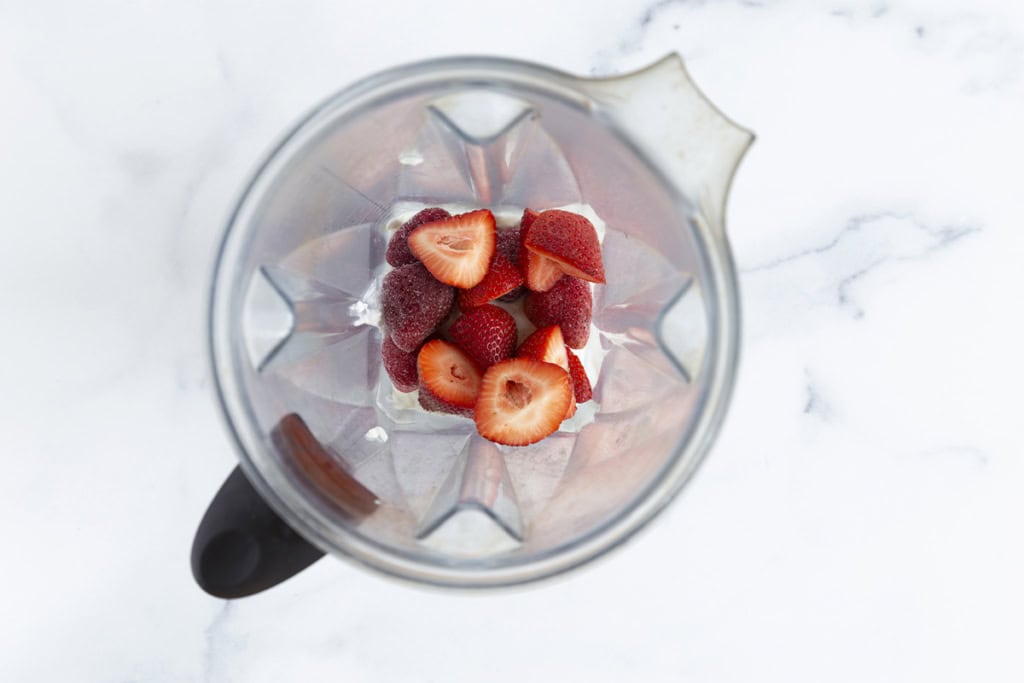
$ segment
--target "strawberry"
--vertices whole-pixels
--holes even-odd
[[[496,251],[504,255],[512,265],[519,269],[518,262],[520,243],[520,227],[515,227],[499,229],[497,233]],[[525,288],[521,276],[519,286],[498,298],[501,302],[512,302],[517,300],[525,294]]]
[[[416,390],[418,386],[417,353],[402,351],[389,336],[384,339],[381,349],[383,364],[386,371],[396,389],[401,392],[408,393]]]
[[[570,368],[566,348],[561,330],[556,324],[538,329],[525,339],[519,348],[516,355],[520,357],[527,357],[555,364],[569,372]]]
[[[491,441],[512,446],[521,446],[535,443],[557,430],[569,407],[572,396],[571,382],[567,373],[556,365],[528,358],[513,358],[490,366],[482,378],[473,417],[479,433]]]
[[[527,208],[526,208],[520,220],[519,230],[520,241],[535,220],[540,214],[540,212]]]
[[[520,346],[517,352],[517,357],[527,357],[557,365],[567,372],[570,372],[568,348],[565,344],[561,330],[557,325],[553,325],[535,330]],[[576,402],[574,396],[565,416],[566,420],[576,413]]]
[[[475,286],[467,290],[461,290],[458,294],[458,305],[461,311],[465,311],[480,306],[515,290],[523,284],[523,279],[517,268],[511,263],[501,251],[496,249],[487,273],[482,281]]]
[[[382,285],[382,319],[387,333],[398,348],[409,353],[414,352],[420,345],[447,317],[454,301],[454,289],[437,281],[421,263],[413,263],[394,269],[385,276]]]
[[[526,240],[533,223],[540,214],[530,209],[526,209],[521,220],[517,264],[523,274],[526,287],[533,291],[548,291],[564,274],[555,262],[527,248]]]
[[[455,345],[439,339],[424,344],[417,357],[417,368],[419,379],[419,403],[425,410],[472,417],[481,381],[481,374],[475,363]]]
[[[525,287],[521,285],[510,292],[498,298],[498,301],[509,303],[517,301],[528,291]]]
[[[605,277],[601,253],[601,247],[593,224],[583,216],[565,211],[553,209],[543,212],[533,220],[529,228],[521,238],[526,249],[555,262],[560,270],[571,276],[591,282],[604,283]],[[531,284],[528,276],[527,285]]]
[[[592,298],[589,286],[586,282],[572,277],[564,277],[547,292],[529,292],[524,303],[524,311],[528,319],[539,327],[558,325],[569,347],[579,349],[586,345],[589,336],[592,313]]]
[[[494,218],[490,210],[482,209],[423,224],[411,231],[408,238],[409,249],[421,261],[434,277],[443,283],[465,289],[475,286],[485,277],[495,249],[496,231]]]
[[[564,276],[563,272],[554,261],[529,250],[525,250],[521,255],[521,261],[525,264],[522,268],[526,286],[529,290],[537,292],[546,292]]]
[[[425,223],[439,220],[450,217],[449,213],[443,209],[434,207],[421,210],[405,223],[393,234],[386,251],[386,260],[388,264],[397,267],[417,262],[417,258],[410,250],[407,242],[409,234],[416,228]]]
[[[581,362],[576,354],[566,346],[570,377],[572,381],[575,399],[577,403],[583,403],[593,399],[592,386]]]
[[[486,368],[513,355],[517,336],[516,320],[505,310],[489,303],[470,310],[455,320],[448,332],[450,337],[468,357],[482,369]]]
[[[504,255],[513,265],[517,265],[521,231],[519,226],[514,227],[497,229],[496,238],[496,249]]]

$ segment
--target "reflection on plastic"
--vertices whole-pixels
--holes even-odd
[[[271,437],[274,444],[284,457],[293,462],[315,487],[345,512],[354,517],[363,517],[374,512],[379,502],[376,495],[343,469],[311,432],[304,420],[298,414],[292,413],[283,417],[272,430]]]

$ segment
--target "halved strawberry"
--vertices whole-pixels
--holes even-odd
[[[450,217],[449,211],[436,207],[421,210],[400,227],[392,236],[387,247],[385,257],[388,264],[397,267],[417,262],[417,258],[410,250],[407,242],[409,234],[420,225],[430,222]]]
[[[527,357],[557,365],[567,372],[571,372],[568,348],[565,344],[561,329],[556,325],[552,325],[537,330],[524,340],[517,352],[517,357]],[[576,401],[574,396],[564,418],[568,419],[576,413]]]
[[[519,229],[520,241],[527,230],[528,231],[533,222],[541,214],[538,211],[527,208],[526,207],[520,221]]]
[[[562,277],[564,273],[554,261],[532,251],[526,250],[522,259],[525,264],[523,268],[524,280],[528,289],[537,292],[544,292],[550,290]]]
[[[567,345],[566,350],[568,360],[570,377],[573,384],[574,396],[577,403],[583,403],[593,399],[592,386],[580,360]]]
[[[448,334],[461,350],[482,369],[486,368],[513,355],[517,336],[517,328],[515,320],[510,313],[492,304],[486,304],[470,310],[455,320],[449,329]]]
[[[481,382],[481,374],[475,363],[455,345],[440,339],[427,342],[420,350],[417,360],[417,367],[419,379],[419,403],[427,411],[447,413],[472,417]]]
[[[524,232],[522,239],[527,250],[555,262],[560,270],[571,276],[591,282],[604,283],[605,277],[600,245],[594,225],[584,216],[561,210],[553,209],[541,213],[531,224],[529,230]]]
[[[458,303],[460,310],[466,311],[473,308],[478,307],[513,291],[523,284],[523,278],[519,271],[506,257],[500,250],[495,250],[489,269],[482,281],[472,288],[465,290],[460,290],[458,294]]]
[[[569,372],[570,368],[563,336],[560,328],[556,324],[538,329],[525,339],[517,351],[517,357],[527,357],[555,364]]]
[[[558,264],[542,255],[527,248],[526,242],[527,236],[535,219],[541,214],[530,209],[526,209],[521,219],[519,237],[518,266],[522,272],[525,284],[528,289],[539,292],[547,291],[562,277],[563,273]]]
[[[485,277],[495,249],[496,231],[494,218],[490,210],[482,209],[420,225],[409,234],[408,243],[410,250],[424,265],[434,277],[443,283],[465,289],[475,286]]]
[[[547,292],[532,292],[527,295],[524,304],[524,311],[529,320],[539,327],[559,325],[567,345],[577,349],[584,347],[589,337],[592,314],[592,297],[589,284],[576,278],[567,276],[558,282]]]
[[[537,442],[557,430],[567,411],[572,395],[571,381],[568,374],[556,365],[528,358],[516,358],[500,362],[490,367],[483,377],[474,413],[474,418],[479,434],[492,441],[510,446],[523,446]]]

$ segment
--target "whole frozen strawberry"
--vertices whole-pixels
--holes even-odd
[[[513,265],[517,265],[521,231],[520,226],[515,226],[498,229],[496,233],[496,249],[504,255]]]
[[[545,292],[529,292],[524,303],[524,311],[529,320],[539,327],[558,325],[568,346],[577,349],[584,348],[589,337],[592,314],[592,297],[588,283],[566,275]]]
[[[398,348],[407,352],[414,352],[447,317],[454,301],[454,289],[436,280],[421,263],[413,263],[393,270],[385,276],[382,286],[382,317],[386,332]]]
[[[517,336],[516,320],[505,310],[491,304],[487,304],[468,311],[456,319],[449,330],[449,336],[461,350],[467,354],[482,370],[513,355]]]
[[[383,364],[386,371],[396,389],[401,392],[408,393],[416,390],[418,385],[417,352],[407,352],[399,348],[389,336],[384,339],[381,349]]]
[[[520,285],[499,297],[499,301],[508,302],[516,301],[526,293],[525,281],[522,277],[519,262],[520,238],[521,231],[519,226],[503,228],[497,231],[496,253],[500,253],[515,267],[520,274]]]
[[[418,260],[409,248],[407,239],[410,233],[422,224],[450,217],[449,211],[434,207],[421,210],[399,228],[393,235],[388,245],[385,258],[388,264],[397,267],[414,263]]]

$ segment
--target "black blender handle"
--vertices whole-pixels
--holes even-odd
[[[196,581],[203,590],[216,597],[228,599],[249,596],[281,583],[309,566],[325,555],[287,525],[267,504],[252,486],[237,465],[223,484],[208,508],[197,530],[191,553],[192,572]]]

